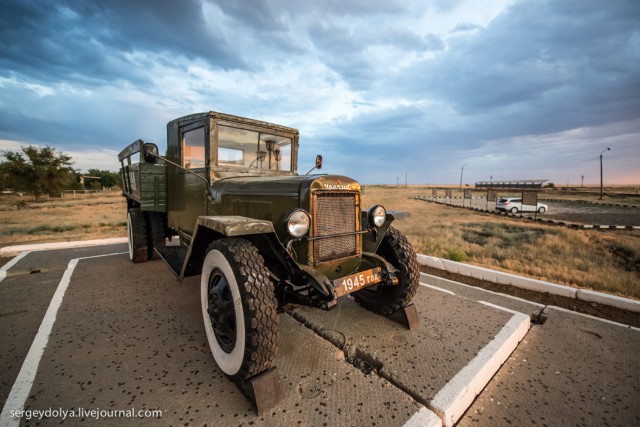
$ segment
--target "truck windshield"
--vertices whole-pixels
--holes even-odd
[[[240,166],[246,168],[277,171],[291,171],[291,138],[283,137],[260,132],[219,125],[218,130],[218,166]]]

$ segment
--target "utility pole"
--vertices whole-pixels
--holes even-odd
[[[600,153],[600,200],[604,199],[603,198],[603,153],[607,151],[610,151],[610,147],[606,147],[608,148],[604,150]]]
[[[581,175],[581,187],[584,187],[584,175]]]
[[[407,188],[407,170],[405,173],[405,188]]]
[[[464,168],[464,167],[468,165],[464,164],[462,167],[461,172],[460,183],[460,187],[458,188],[462,189],[463,174]]]

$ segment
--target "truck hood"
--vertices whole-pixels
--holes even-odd
[[[213,182],[210,189],[212,197],[216,200],[220,200],[222,195],[254,196],[269,196],[300,197],[310,191],[322,190],[337,191],[360,191],[360,185],[354,180],[345,176],[335,175],[304,175],[302,176],[288,176],[272,177],[258,176],[236,177],[221,179]]]

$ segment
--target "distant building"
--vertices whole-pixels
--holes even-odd
[[[535,179],[533,180],[524,180],[502,181],[484,181],[475,183],[475,188],[478,189],[541,189],[544,183],[548,181],[548,179]]]

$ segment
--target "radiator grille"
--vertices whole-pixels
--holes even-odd
[[[356,194],[350,193],[324,193],[316,195],[315,204],[315,236],[324,236],[345,233],[354,233],[357,229],[357,201]],[[351,235],[314,240],[314,257],[317,262],[323,262],[354,255],[358,253],[358,235]]]

